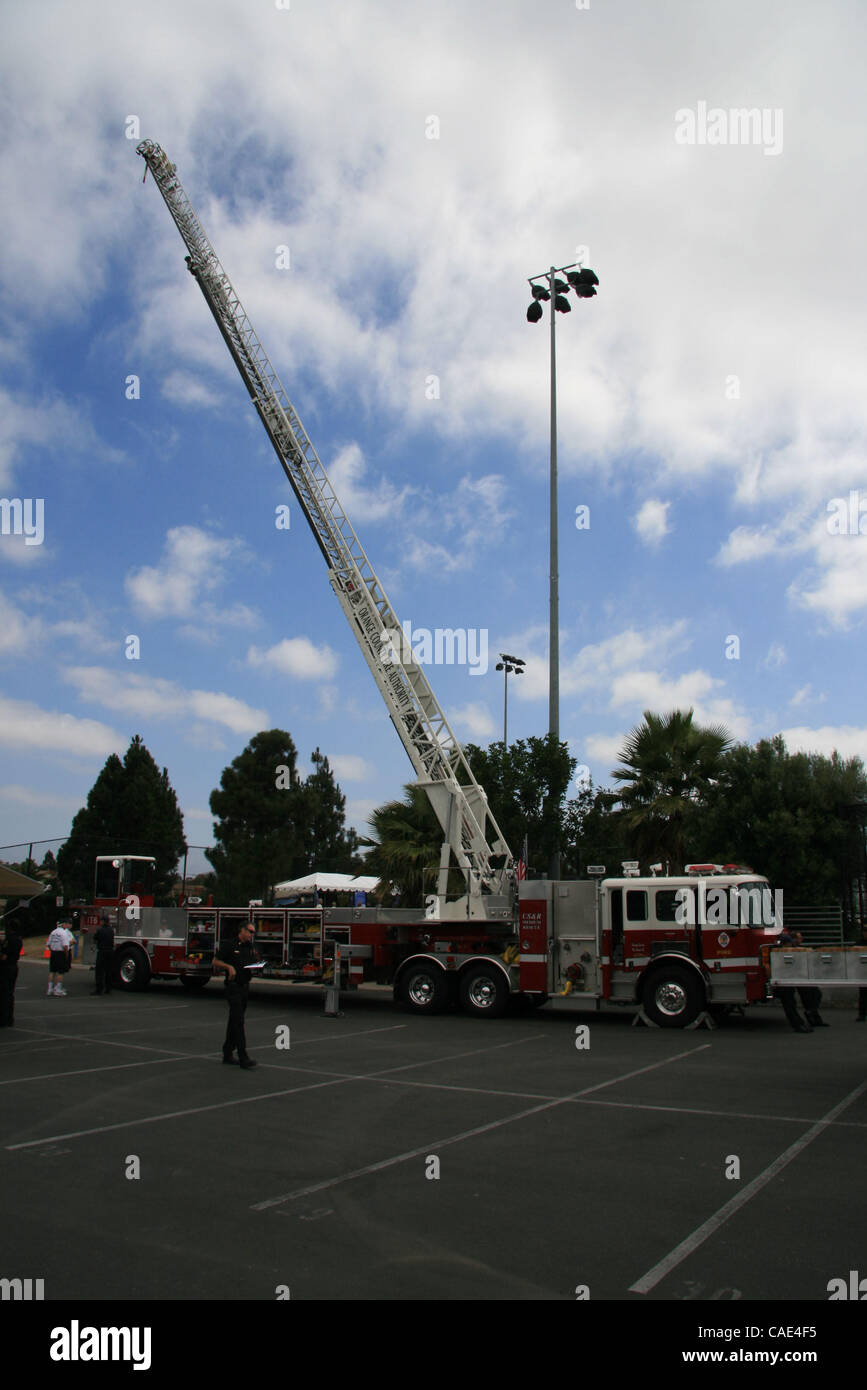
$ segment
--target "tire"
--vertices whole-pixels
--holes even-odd
[[[409,1012],[431,1014],[441,1012],[447,1005],[449,998],[449,989],[445,971],[441,967],[420,962],[406,968],[400,979],[398,994],[402,1004]]]
[[[200,993],[207,985],[210,977],[206,976],[193,976],[184,974],[180,976],[180,980],[183,987],[186,991],[193,993]]]
[[[128,947],[121,951],[115,961],[113,973],[115,984],[122,989],[132,991],[140,991],[146,988],[151,978],[150,964],[145,954],[135,947]]]
[[[499,1017],[505,1012],[511,996],[507,979],[501,969],[496,965],[477,965],[468,969],[461,978],[459,990],[461,1007],[467,1012],[478,1017]]]
[[[689,968],[673,964],[655,969],[646,979],[643,990],[642,1001],[644,1011],[650,1020],[663,1028],[684,1028],[695,1020],[705,1005],[705,994],[701,982]]]

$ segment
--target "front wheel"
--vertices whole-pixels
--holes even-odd
[[[401,978],[399,989],[399,996],[402,1003],[409,1011],[419,1013],[434,1013],[442,1011],[448,1002],[448,982],[444,971],[441,967],[422,963],[408,967]]]
[[[151,973],[149,961],[144,953],[136,947],[129,947],[122,951],[116,961],[114,969],[115,981],[120,988],[132,991],[139,991],[145,989],[150,981]]]
[[[468,1012],[477,1016],[496,1017],[503,1014],[509,1002],[510,994],[508,982],[502,971],[496,966],[479,965],[471,968],[463,976],[460,983],[460,999],[462,1007]]]
[[[696,1019],[705,1004],[704,991],[700,981],[690,969],[680,966],[673,965],[657,968],[644,984],[642,1004],[645,1012],[650,1020],[661,1027],[671,1028],[685,1027]]]

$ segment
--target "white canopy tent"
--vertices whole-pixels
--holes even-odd
[[[282,882],[272,886],[275,900],[305,893],[332,892],[372,892],[380,880],[375,876],[355,876],[344,873],[331,873],[318,871],[294,880]]]

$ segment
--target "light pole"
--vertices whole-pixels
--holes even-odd
[[[537,322],[543,317],[542,301],[551,301],[550,350],[550,491],[549,504],[550,564],[549,587],[549,731],[559,742],[559,578],[558,555],[557,469],[556,367],[555,312],[569,313],[572,307],[566,297],[571,287],[577,299],[595,297],[598,278],[593,270],[574,265],[558,268],[551,266],[549,271],[529,278],[532,300],[527,312],[528,321]],[[552,880],[560,877],[560,856],[559,844],[552,854],[549,873]],[[566,281],[556,277],[565,273]]]
[[[508,687],[508,674],[520,675],[524,673],[525,661],[507,654],[500,653],[502,660],[496,664],[496,671],[504,670],[505,674],[504,717],[504,753],[508,746],[507,739],[507,709]]]

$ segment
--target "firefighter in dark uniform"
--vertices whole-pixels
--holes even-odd
[[[95,986],[93,995],[111,994],[113,954],[115,934],[107,915],[103,914],[100,927],[95,931],[94,938],[97,951],[95,965]]]
[[[244,1069],[254,1068],[258,1063],[247,1055],[244,1019],[248,998],[251,975],[247,968],[259,958],[253,946],[253,928],[246,923],[239,927],[236,941],[221,948],[219,957],[215,956],[212,963],[213,969],[226,971],[225,993],[229,1011],[226,1034],[223,1049],[223,1064],[239,1064]],[[237,1050],[237,1063],[233,1053]]]
[[[23,946],[22,938],[14,922],[6,921],[5,930],[0,938],[0,1026],[14,1026],[14,996],[18,972],[18,962]]]
[[[777,985],[774,992],[782,1004],[784,1012],[792,1030],[801,1033],[812,1033],[814,1026],[827,1026],[818,1014],[818,1008],[821,1001],[821,991],[807,986],[797,988],[806,1016],[806,1021],[799,1015],[796,999],[796,987]],[[800,947],[803,943],[801,933],[784,928],[777,939],[777,945],[782,946],[790,945]]]

